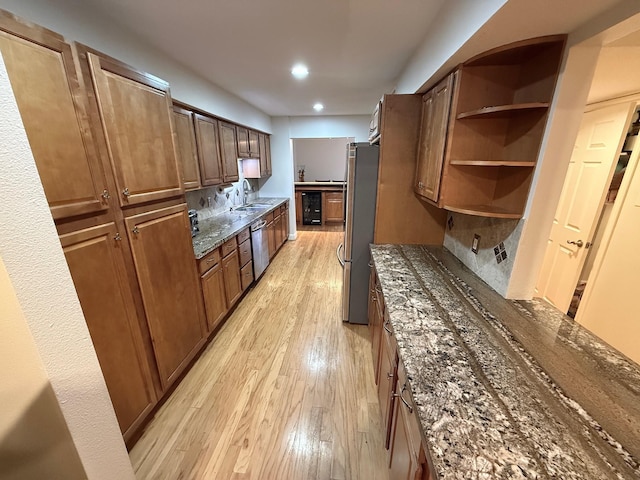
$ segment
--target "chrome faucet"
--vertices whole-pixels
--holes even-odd
[[[243,204],[246,205],[247,203],[247,199],[248,191],[249,193],[252,189],[251,185],[247,178],[244,178],[242,183],[243,189]]]

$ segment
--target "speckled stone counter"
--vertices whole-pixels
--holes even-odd
[[[399,356],[406,369],[430,462],[439,479],[632,479],[640,476],[640,367],[601,341],[570,319],[540,301],[506,301],[480,280],[447,251],[437,247],[380,245],[370,247],[389,316],[397,341]]]
[[[257,198],[252,202],[256,204],[265,205],[264,207],[243,211],[234,210],[226,211],[208,219],[199,221],[199,233],[192,240],[196,259],[200,259],[208,253],[222,245],[226,241],[253,223],[258,219],[281,205],[290,199],[286,198],[270,198]]]

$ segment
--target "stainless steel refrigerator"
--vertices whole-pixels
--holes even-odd
[[[348,145],[347,160],[346,187],[345,203],[346,215],[344,240],[337,249],[337,256],[343,268],[343,286],[342,313],[343,321],[358,324],[367,324],[369,264],[370,257],[369,244],[373,242],[375,217],[379,154],[379,146],[366,143],[352,143]]]

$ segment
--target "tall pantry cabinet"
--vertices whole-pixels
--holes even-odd
[[[204,343],[204,311],[193,251],[181,175],[178,168],[169,87],[165,82],[79,45],[72,45],[59,35],[0,10],[0,47],[44,189],[100,364],[125,441],[131,442],[139,426]]]

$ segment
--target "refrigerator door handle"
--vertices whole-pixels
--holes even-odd
[[[343,243],[340,243],[338,247],[337,246],[336,255],[337,257],[339,262],[344,269],[345,263],[345,262],[341,255],[340,256],[340,252],[343,248]]]

